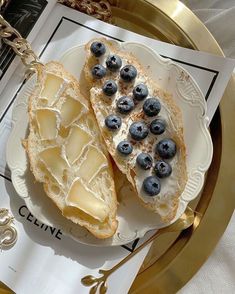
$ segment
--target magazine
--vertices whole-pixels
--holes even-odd
[[[22,37],[27,39],[30,43],[34,40],[42,26],[49,14],[52,10],[57,0],[49,0],[51,1],[43,0],[11,0],[6,2],[1,12],[1,14],[4,18],[7,21],[20,33]],[[0,94],[10,78],[20,61],[11,48],[1,41],[0,44]]]

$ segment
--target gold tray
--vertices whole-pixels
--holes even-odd
[[[193,228],[179,235],[163,236],[155,241],[150,250],[139,273],[130,289],[130,293],[175,293],[188,282],[209,256],[225,230],[235,207],[235,199],[233,189],[233,180],[235,176],[235,172],[233,168],[235,140],[230,134],[234,124],[233,117],[235,109],[235,101],[233,97],[235,93],[235,80],[231,79],[227,87],[218,111],[216,113],[210,126],[213,142],[214,154],[212,163],[207,175],[206,181],[199,201],[190,204],[198,213],[195,223]],[[114,23],[119,26],[150,37],[185,47],[219,55],[223,55],[222,50],[208,30],[192,12],[178,0],[167,1],[163,0],[124,0],[122,1],[112,1],[114,6],[112,10]]]
[[[193,228],[179,235],[169,234],[156,240],[152,246],[139,273],[130,289],[130,293],[174,293],[187,283],[206,260],[212,251],[225,230],[235,207],[235,198],[233,194],[233,181],[235,177],[235,171],[233,167],[235,160],[235,139],[230,135],[234,125],[233,117],[235,112],[235,101],[233,97],[235,93],[235,80],[231,79],[227,87],[218,111],[216,113],[210,126],[214,150],[213,160],[207,175],[206,181],[200,199],[191,204],[198,213]],[[194,14],[178,0],[110,0],[112,7],[113,23],[119,26],[146,36],[189,48],[219,55],[223,55],[222,51],[212,35]],[[7,288],[0,283],[0,293],[8,294]]]

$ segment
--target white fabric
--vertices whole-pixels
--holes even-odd
[[[217,245],[210,257],[197,273],[177,294],[221,294],[231,294],[235,293],[235,212],[223,236]],[[227,57],[235,58],[235,0],[185,0],[181,1],[188,6],[204,23],[216,39]]]
[[[215,249],[209,258],[203,266],[199,270],[196,274],[178,293],[179,294],[220,294],[235,294],[235,212],[223,236],[217,245]]]
[[[224,52],[227,57],[235,58],[235,0],[182,0],[182,2],[188,6],[202,21],[207,27],[220,45]]]

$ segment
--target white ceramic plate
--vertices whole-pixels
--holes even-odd
[[[46,224],[61,229],[63,233],[82,243],[98,246],[113,246],[126,244],[139,237],[143,237],[146,232],[152,229],[156,229],[168,225],[162,223],[157,215],[143,208],[137,200],[128,183],[119,182],[117,191],[120,202],[117,215],[119,224],[116,234],[113,237],[106,240],[99,240],[94,237],[83,228],[64,218],[54,204],[46,197],[41,184],[34,182],[34,178],[29,169],[27,156],[21,143],[21,140],[27,137],[28,126],[27,109],[27,103],[29,95],[33,88],[35,83],[35,75],[25,84],[15,101],[12,120],[13,124],[12,132],[7,145],[7,162],[12,174],[12,181],[15,188],[18,193],[25,201],[27,206],[31,212],[37,219]],[[190,75],[181,67],[170,60],[162,58],[151,49],[141,44],[130,42],[118,43],[123,49],[134,54],[146,68],[149,75],[158,82],[159,86],[173,94],[173,98],[181,109],[183,115],[184,133],[187,152],[187,159],[188,181],[185,189],[180,198],[180,202],[176,217],[172,222],[179,218],[184,211],[189,201],[193,200],[199,193],[204,183],[204,176],[211,162],[213,150],[210,134],[207,128],[206,105],[205,99],[196,83]],[[60,60],[67,69],[79,79],[85,58],[84,46],[78,46],[71,49],[64,54]],[[153,72],[148,68],[148,64],[152,66]]]

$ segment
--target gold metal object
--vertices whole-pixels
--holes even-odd
[[[10,214],[8,209],[4,208],[0,208],[0,250],[11,247],[12,246],[16,243],[17,239],[17,231],[13,223],[14,217]]]
[[[98,289],[100,294],[105,294],[108,288],[106,283],[109,276],[138,253],[147,245],[149,244],[162,234],[169,232],[180,232],[190,227],[194,222],[194,218],[195,216],[193,210],[189,208],[187,208],[184,214],[174,223],[164,228],[160,229],[152,236],[142,244],[135,250],[110,269],[106,270],[100,269],[99,272],[102,276],[97,278],[91,275],[86,276],[81,279],[82,284],[86,286],[88,286],[95,285],[91,288],[90,293],[95,293]]]
[[[1,40],[14,50],[15,53],[20,57],[22,62],[26,67],[26,74],[29,75],[33,72],[34,72],[35,65],[41,64],[38,57],[37,56],[32,49],[31,46],[28,41],[21,36],[19,32],[15,29],[4,19],[2,15],[0,15],[0,36]],[[1,1],[0,6],[1,4],[0,8],[3,5],[4,1]]]
[[[108,0],[58,0],[58,2],[65,5],[73,8],[81,12],[85,13],[98,19],[107,22],[111,23],[112,17],[110,4]]]
[[[0,0],[0,8],[2,12],[2,9],[4,9],[8,3],[10,1],[8,0]]]

